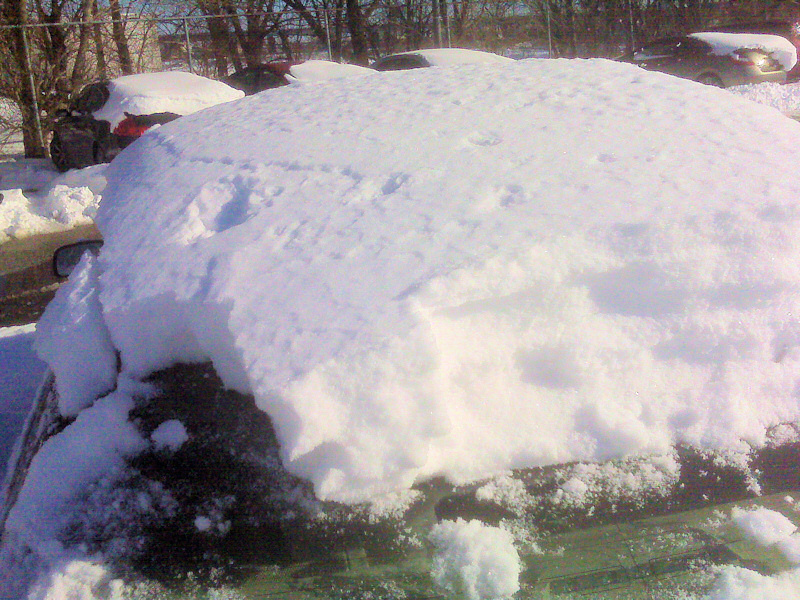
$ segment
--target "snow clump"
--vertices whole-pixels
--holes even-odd
[[[160,424],[151,434],[151,440],[157,449],[167,449],[174,452],[180,448],[189,438],[189,437],[184,425],[178,420],[169,420]]]
[[[746,510],[736,507],[732,511],[732,519],[735,525],[747,536],[763,546],[770,546],[788,538],[796,531],[797,526],[781,513],[761,507],[750,510]]]
[[[675,443],[741,452],[766,444],[772,426],[800,420],[796,391],[800,360],[800,289],[799,130],[778,113],[720,90],[605,60],[528,60],[488,65],[464,65],[279,88],[176,120],[145,135],[111,163],[97,221],[106,243],[99,257],[103,313],[125,371],[139,377],[179,361],[211,360],[226,386],[250,394],[273,421],[287,470],[312,482],[318,498],[354,502],[405,489],[437,474],[461,484],[522,467],[670,453]]]
[[[436,549],[431,574],[434,582],[454,598],[468,600],[481,600],[509,598],[519,590],[519,576],[521,572],[521,563],[510,533],[496,527],[486,525],[477,520],[466,521],[460,518],[455,521],[443,521],[435,526],[428,537]]]

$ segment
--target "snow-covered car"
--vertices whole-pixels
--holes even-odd
[[[433,67],[442,67],[469,64],[502,64],[513,60],[493,53],[466,49],[452,48],[441,48],[439,49],[424,49],[399,53],[379,58],[370,65],[373,69],[380,71],[389,71]]]
[[[705,599],[793,597],[800,588],[799,511],[800,248],[795,167],[800,130],[779,112],[717,89],[606,60],[524,60],[501,65],[469,65],[278,89],[182,118],[148,133],[110,164],[97,222],[105,243],[97,256],[86,253],[37,325],[37,349],[52,370],[18,446],[4,501],[0,574],[7,597],[63,597],[299,598],[666,598]]]
[[[651,43],[631,53],[622,56],[618,60],[632,63],[644,69],[658,71],[719,87],[726,87],[767,82],[784,83],[788,73],[797,61],[796,50],[788,40],[773,35],[739,34],[708,32],[662,39]]]
[[[85,87],[71,100],[69,108],[60,112],[54,125],[50,149],[50,155],[56,167],[61,171],[110,161],[123,149],[150,128],[217,104],[241,98],[244,93],[220,82],[185,72],[160,72],[124,76],[108,81],[96,82]]]
[[[230,75],[224,80],[227,84],[250,95],[269,89],[280,87],[291,84],[302,84],[361,76],[373,74],[371,70],[363,67],[323,60],[310,60],[297,63],[286,61],[277,61],[245,68]]]

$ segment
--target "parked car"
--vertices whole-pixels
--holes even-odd
[[[349,85],[306,85],[222,105],[151,131],[115,159],[97,218],[104,242],[68,247],[53,262],[60,275],[80,261],[37,325],[36,347],[51,369],[14,453],[0,522],[0,586],[8,598],[354,599],[446,598],[456,600],[552,598],[770,598],[799,580],[800,408],[797,397],[800,352],[797,199],[800,185],[793,168],[800,131],[779,114],[703,86],[604,60],[531,60],[472,68],[369,75]]]
[[[745,34],[760,34],[780,36],[786,39],[794,45],[796,51],[800,50],[800,21],[776,20],[770,21],[752,21],[709,27],[706,31]],[[795,82],[800,80],[800,61],[787,72],[787,82]]]
[[[512,59],[488,52],[454,48],[443,48],[441,49],[424,49],[394,54],[377,59],[370,65],[374,70],[383,71],[404,70],[437,66],[447,66],[465,64],[495,63],[500,64],[512,61]]]
[[[223,81],[232,87],[241,90],[247,95],[251,95],[267,89],[272,89],[290,84],[287,76],[293,63],[289,61],[274,61],[264,64],[246,67],[227,76]]]
[[[303,84],[362,76],[374,74],[372,70],[356,65],[324,60],[310,60],[295,63],[287,61],[278,61],[246,68],[236,72],[223,80],[233,87],[244,91],[247,96],[269,89],[280,87],[291,84]]]
[[[123,149],[154,125],[162,125],[184,115],[224,102],[241,98],[243,93],[223,83],[189,73],[179,72],[162,72],[130,75],[86,85],[71,101],[69,107],[58,111],[50,145],[50,155],[57,169],[62,171],[110,161]]]
[[[678,36],[655,41],[633,52],[622,56],[618,60],[631,63],[648,70],[658,71],[710,85],[720,87],[766,82],[785,82],[786,72],[779,61],[770,53],[762,49],[752,48],[736,48],[728,52],[717,52],[712,44],[695,36]]]

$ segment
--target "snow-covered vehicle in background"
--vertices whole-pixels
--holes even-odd
[[[110,161],[124,148],[154,125],[161,125],[187,114],[242,97],[244,93],[220,82],[184,72],[163,72],[122,76],[112,80],[93,83],[86,86],[71,100],[69,108],[58,112],[50,146],[50,153],[55,166],[61,171]]]
[[[488,52],[467,49],[453,48],[436,48],[434,49],[423,49],[398,53],[379,58],[370,65],[374,70],[383,71],[405,70],[432,67],[442,67],[471,64],[503,64],[511,61],[512,59]]]
[[[286,61],[277,61],[245,68],[228,76],[224,81],[231,86],[241,90],[248,96],[268,89],[272,89],[291,84],[303,84],[362,76],[374,74],[372,70],[360,66],[324,60],[308,60],[297,63]]]
[[[785,38],[773,35],[739,34],[715,32],[703,32],[657,40],[617,59],[624,62],[629,62],[647,70],[653,70],[719,87],[724,87],[767,82],[785,83],[787,74],[797,63],[797,54],[794,45]]]
[[[614,62],[531,60],[359,78],[350,82],[282,88],[182,118],[149,133],[111,163],[97,222],[105,242],[98,256],[85,254],[38,324],[37,348],[52,370],[15,455],[4,506],[0,572],[6,597],[357,598],[666,598],[793,597],[800,588],[798,380],[800,376],[800,287],[796,160],[800,131],[779,112],[722,91]]]

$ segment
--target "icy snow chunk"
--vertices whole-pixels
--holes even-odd
[[[356,502],[409,488],[415,482],[439,474],[456,483],[484,479],[520,467],[668,454],[675,443],[742,451],[766,443],[774,425],[800,420],[796,394],[800,356],[800,248],[797,164],[800,131],[779,114],[730,94],[609,60],[530,60],[411,71],[351,79],[346,86],[289,86],[182,118],[141,138],[110,164],[98,221],[106,243],[100,258],[103,313],[125,369],[140,376],[178,361],[211,360],[227,386],[249,393],[274,422],[286,469],[311,481],[319,498]],[[667,489],[674,480],[669,469],[644,474],[648,489]],[[623,489],[635,488],[639,478],[624,472]]]
[[[86,252],[73,272],[68,282],[60,288],[40,319],[37,328],[35,347],[37,354],[47,363],[54,374],[59,398],[59,411],[66,417],[74,416],[101,395],[108,392],[113,388],[117,378],[117,357],[103,318],[99,298],[98,276],[95,257]]]
[[[690,36],[701,40],[711,45],[715,54],[726,55],[743,48],[752,49],[760,49],[770,53],[779,61],[784,70],[789,71],[797,62],[797,54],[796,47],[787,39],[777,35],[759,34],[745,34],[710,32],[691,33]]]
[[[65,559],[41,576],[31,588],[27,596],[28,600],[122,600],[127,597],[122,580],[114,579],[107,569],[99,564],[84,560],[69,560]]]
[[[510,533],[499,528],[486,525],[477,520],[466,521],[460,518],[455,521],[443,521],[435,526],[428,537],[436,548],[431,574],[435,583],[446,591],[452,598],[470,600],[481,600],[509,598],[519,590],[519,576],[521,572],[521,563]]]
[[[712,591],[704,600],[796,600],[800,589],[800,570],[794,570],[778,574],[773,576],[763,575],[757,572],[740,567],[727,566],[722,569]]]
[[[781,513],[761,507],[751,510],[746,510],[736,507],[731,512],[733,521],[740,530],[747,536],[763,546],[769,546],[788,539],[797,529],[796,525]]]
[[[189,73],[176,71],[172,72],[146,73],[122,76],[109,81],[109,98],[100,110],[93,113],[94,118],[110,121],[112,131],[125,117],[125,113],[140,115],[168,112],[180,115],[187,115],[218,104],[242,98],[244,93],[221,82]]]
[[[175,451],[181,447],[183,443],[187,441],[189,437],[183,424],[178,420],[170,420],[162,423],[151,433],[151,440],[157,448],[164,448]]]

